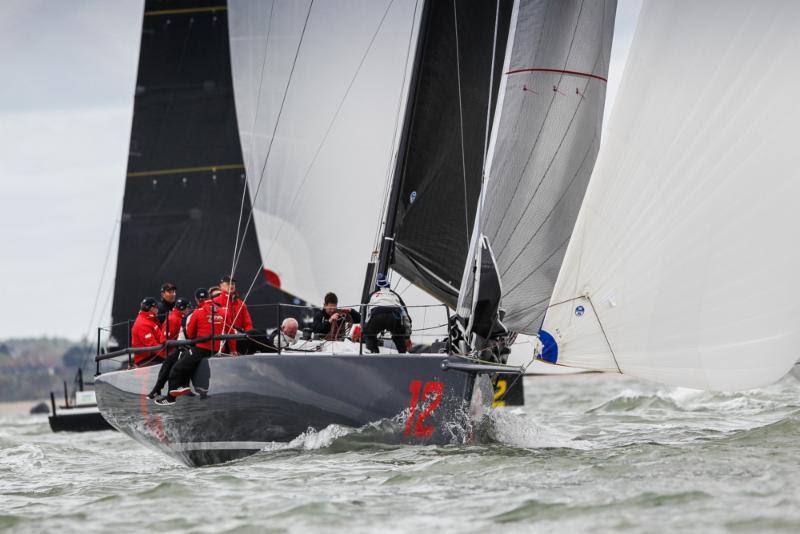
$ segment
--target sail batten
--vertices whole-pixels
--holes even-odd
[[[796,171],[794,134],[800,113],[795,103],[800,85],[799,37],[794,27],[800,15],[800,5],[773,1],[768,9],[747,2],[711,1],[696,3],[644,2],[612,117],[543,325],[542,340],[549,340],[549,361],[570,366],[618,372],[666,384],[703,389],[739,390],[766,385],[784,376],[800,355],[800,301],[795,281],[800,265],[800,254],[793,245],[795,204],[800,192]]]

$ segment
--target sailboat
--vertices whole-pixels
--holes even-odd
[[[150,404],[145,397],[157,377],[158,366],[103,373],[96,378],[98,404],[107,421],[129,436],[189,465],[208,465],[252,455],[272,442],[292,440],[310,428],[389,421],[399,442],[452,444],[470,435],[471,421],[493,398],[490,377],[500,372],[519,372],[494,357],[514,338],[515,312],[506,312],[505,273],[495,265],[519,243],[522,234],[499,224],[509,248],[492,244],[487,215],[513,209],[520,200],[492,206],[495,191],[507,191],[510,176],[527,192],[542,189],[548,216],[537,203],[535,215],[546,219],[537,232],[536,250],[525,258],[537,287],[535,313],[544,313],[597,155],[616,2],[517,0],[492,3],[389,0],[382,2],[255,2],[231,0],[226,7],[171,10],[146,5],[145,26],[159,32],[157,17],[193,17],[198,28],[212,15],[228,23],[238,130],[251,206],[241,205],[238,220],[245,229],[255,225],[262,261],[252,278],[258,280],[265,266],[288,293],[312,302],[334,288],[345,303],[363,304],[378,274],[395,273],[461,313],[460,319],[448,320],[444,352],[362,354],[351,340],[319,342],[313,352],[285,349],[281,353],[209,358],[198,368],[193,381],[207,385],[207,394],[181,398],[170,407]],[[362,247],[369,259],[364,277],[352,276],[363,268],[354,252]],[[236,239],[232,264],[247,246]],[[530,234],[531,220],[517,219]],[[114,352],[98,356],[98,363],[118,353]]]

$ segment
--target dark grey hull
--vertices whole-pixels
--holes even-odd
[[[372,422],[397,418],[395,442],[448,444],[455,439],[454,429],[468,428],[470,411],[489,404],[493,396],[487,376],[453,369],[442,370],[443,355],[396,355],[264,354],[238,357],[215,357],[203,361],[194,376],[193,385],[208,389],[208,396],[180,397],[173,406],[158,406],[145,397],[155,382],[160,366],[108,373],[97,377],[95,383],[98,405],[103,415],[114,427],[146,445],[153,447],[192,467],[225,462],[254,454],[271,442],[288,442],[310,429],[321,430],[333,424],[357,428]]]

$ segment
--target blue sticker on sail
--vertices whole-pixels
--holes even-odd
[[[416,191],[412,191],[410,194],[409,200],[410,204],[413,204],[416,199],[417,193]]]
[[[585,309],[584,307],[579,305],[575,309],[575,315],[579,317],[583,315],[585,311]]]
[[[542,343],[542,353],[539,359],[552,363],[556,363],[558,356],[558,347],[556,342],[552,335],[546,331],[540,329],[538,337]]]

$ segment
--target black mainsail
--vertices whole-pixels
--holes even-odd
[[[145,6],[127,173],[120,230],[118,259],[111,321],[118,324],[111,333],[118,343],[125,343],[128,335],[125,321],[135,316],[139,301],[145,296],[157,296],[160,285],[167,280],[179,286],[179,294],[189,296],[197,288],[212,285],[219,275],[230,270],[240,207],[246,184],[232,90],[226,1],[222,0],[185,2],[174,0],[147,0]],[[262,262],[253,225],[242,238],[242,250],[237,271],[245,274],[244,289]],[[291,298],[259,277],[250,296],[250,302],[290,302]],[[254,307],[250,310],[256,324],[265,325],[274,320],[274,310]],[[245,214],[249,209],[249,195],[244,194]]]

